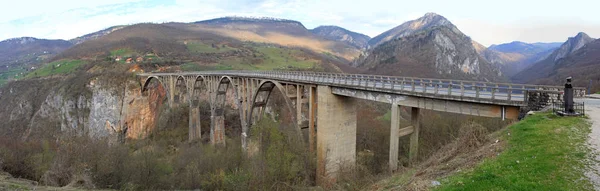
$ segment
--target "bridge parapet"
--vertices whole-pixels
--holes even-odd
[[[294,71],[205,71],[201,72],[159,73],[153,73],[139,74],[139,76],[187,75],[222,75],[287,81],[310,84],[325,85],[336,87],[342,87],[380,92],[392,93],[439,99],[514,106],[526,106],[528,101],[527,96],[529,92],[537,92],[547,94],[553,97],[559,98],[562,93],[563,86],[555,86],[485,82],[458,80],[404,77],[375,75],[332,73],[316,72]],[[578,87],[573,89],[575,97],[581,97],[585,96],[586,90],[585,88]]]

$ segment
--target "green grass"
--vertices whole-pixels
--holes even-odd
[[[237,49],[224,45],[226,46],[220,45],[215,45],[215,47],[212,46],[212,44],[207,44],[200,42],[188,42],[186,45],[188,49],[190,52],[203,53],[221,53],[231,51]]]
[[[266,47],[258,47],[255,49],[264,55],[264,59],[263,63],[256,66],[259,70],[285,69],[295,68],[302,69],[307,69],[315,67],[317,63],[312,60],[305,60],[301,58],[297,58],[296,55],[302,55],[301,50],[283,48],[275,47],[270,47],[264,46]]]
[[[86,62],[81,60],[59,60],[61,61],[57,61],[50,63],[49,63],[42,67],[36,70],[29,73],[25,78],[43,77],[48,76],[60,74],[68,74],[73,72],[79,67],[85,64],[86,64]]]
[[[246,45],[248,46],[252,46],[256,49],[255,58],[261,62],[250,64],[250,59],[234,58],[229,58],[223,59],[218,63],[210,65],[200,65],[192,63],[188,63],[181,66],[181,70],[186,71],[220,70],[264,70],[285,69],[289,70],[298,69],[311,69],[319,66],[315,60],[304,59],[299,56],[304,54],[300,50],[284,48],[255,45]],[[209,44],[207,47],[213,49]],[[188,48],[192,43],[188,43]]]
[[[126,48],[121,48],[123,49],[119,49],[110,51],[111,55],[111,57],[115,57],[119,56],[124,57],[131,57],[135,52],[130,49]]]
[[[600,94],[600,92],[596,92],[595,94]]]
[[[15,79],[19,79],[23,77],[25,75],[26,71],[26,70],[21,67],[17,67],[19,68],[12,68],[8,70],[4,71],[0,71],[0,86],[2,86],[9,82],[10,80]],[[22,73],[24,74],[21,74]]]
[[[586,146],[586,139],[590,131],[590,124],[582,117],[559,117],[549,113],[531,115],[523,121],[511,126],[504,134],[503,138],[508,142],[506,150],[497,157],[493,159],[486,160],[473,169],[454,175],[442,180],[442,186],[435,190],[593,190],[592,184],[584,175],[589,155],[589,150]]]

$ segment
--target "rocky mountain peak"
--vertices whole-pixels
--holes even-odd
[[[567,41],[563,44],[560,46],[558,50],[556,50],[554,57],[554,61],[558,61],[558,60],[563,58],[576,51],[586,45],[586,44],[595,40],[587,35],[586,33],[580,32],[574,37],[569,37]]]
[[[423,16],[417,19],[406,22],[377,36],[373,38],[369,41],[369,45],[372,47],[379,45],[391,40],[411,35],[417,32],[424,30],[430,29],[434,27],[445,26],[452,28],[456,28],[451,22],[444,17],[435,13],[428,13]],[[458,29],[454,30],[458,32]]]

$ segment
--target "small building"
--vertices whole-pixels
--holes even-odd
[[[143,57],[137,57],[136,60],[137,63],[143,62]]]
[[[115,59],[116,62],[117,60],[117,62],[122,60],[122,57],[121,56],[117,56]]]
[[[127,65],[128,64],[132,63],[133,59],[132,58],[128,58],[126,61]]]

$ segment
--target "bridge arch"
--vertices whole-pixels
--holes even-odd
[[[188,137],[190,142],[196,139],[201,139],[202,135],[201,114],[204,108],[202,108],[200,103],[201,99],[201,94],[204,92],[209,92],[208,83],[204,77],[205,76],[199,76],[189,77],[186,84],[189,86],[187,90],[188,91],[189,113],[189,129],[188,133],[189,137]],[[209,101],[207,102],[211,103],[210,98],[210,94],[208,97]]]
[[[216,87],[215,95],[211,109],[211,142],[214,144],[225,144],[225,126],[224,122],[225,118],[225,109],[227,97],[227,92],[231,86],[234,96],[234,100],[239,112],[240,118],[242,133],[245,125],[244,119],[242,115],[243,111],[240,100],[239,99],[237,86],[236,82],[232,77],[228,76],[222,76],[218,82],[217,89]]]
[[[143,95],[146,94],[149,88],[149,86],[153,80],[159,81],[158,82],[158,84],[163,87],[162,88],[166,90],[166,87],[162,79],[156,76],[151,76],[147,77],[142,87],[141,92]]]
[[[187,84],[186,78],[185,77],[180,75],[181,76],[177,76],[174,88],[174,103],[177,104],[188,102],[189,98],[189,94]]]
[[[247,128],[245,128],[243,132],[242,141],[244,148],[246,148],[248,142],[247,137],[249,134],[250,129],[254,123],[261,119],[263,115],[268,102],[270,100],[271,94],[274,89],[278,90],[284,98],[285,102],[285,107],[291,115],[291,119],[293,126],[294,132],[297,136],[303,140],[302,132],[297,122],[296,111],[292,102],[287,96],[286,89],[282,84],[276,81],[266,80],[260,83],[253,96],[252,103],[249,113],[247,117]],[[304,144],[304,141],[301,141],[301,144]],[[301,107],[300,105],[296,107]]]

